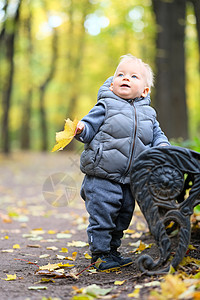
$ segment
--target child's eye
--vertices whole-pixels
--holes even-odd
[[[132,75],[132,78],[137,78],[137,76],[136,75]]]
[[[123,75],[121,72],[119,75],[118,73],[118,77],[122,77]]]

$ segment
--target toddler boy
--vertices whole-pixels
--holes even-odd
[[[81,156],[81,171],[86,174],[83,181],[81,189],[81,196],[85,200],[86,208],[89,214],[89,225],[87,231],[90,250],[92,254],[92,262],[97,261],[100,257],[100,264],[97,264],[96,268],[101,271],[112,270],[128,265],[132,263],[132,259],[128,257],[123,257],[117,250],[121,244],[121,240],[123,233],[128,227],[130,223],[134,209],[135,203],[130,190],[130,171],[135,159],[141,152],[154,146],[165,145],[169,145],[168,139],[162,131],[156,118],[156,112],[150,105],[150,90],[153,85],[153,74],[151,68],[140,59],[129,54],[122,57],[113,77],[108,78],[99,91],[98,96],[98,102],[84,118],[77,124],[77,133],[76,138],[85,144],[84,150]]]

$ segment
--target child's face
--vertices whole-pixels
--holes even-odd
[[[111,92],[112,91],[118,96],[124,99],[133,99],[137,97],[146,97],[149,91],[149,89],[146,85],[146,78],[145,67],[140,63],[136,61],[128,60],[120,63],[117,68],[113,81],[110,87]]]

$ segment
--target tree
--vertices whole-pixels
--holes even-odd
[[[194,10],[196,18],[197,31],[198,35],[199,52],[200,55],[200,1],[198,0],[188,0],[191,1],[194,7]],[[200,62],[200,59],[199,60]]]
[[[57,49],[58,40],[58,36],[56,28],[53,29],[52,44],[52,56],[50,64],[49,72],[44,80],[41,84],[39,88],[39,94],[40,100],[39,104],[40,118],[41,128],[40,126],[41,134],[41,141],[42,145],[41,150],[46,151],[48,147],[48,140],[47,123],[47,119],[45,107],[45,93],[48,86],[50,82],[53,78],[55,74],[56,70],[56,65],[58,53],[58,47]]]
[[[27,17],[24,21],[25,25],[25,29],[26,33],[27,43],[26,60],[29,67],[28,80],[27,87],[28,85],[26,99],[24,99],[24,103],[22,111],[22,115],[21,134],[21,148],[24,149],[30,149],[30,139],[31,141],[30,133],[30,129],[31,109],[32,99],[33,95],[32,76],[31,68],[32,62],[31,64],[32,58],[33,49],[32,30],[32,8],[30,4],[29,5],[29,12]]]
[[[16,4],[16,9],[12,16],[8,16],[7,11],[10,4],[6,0],[4,8],[6,16],[3,27],[0,34],[0,41],[1,47],[5,55],[6,63],[6,73],[4,81],[4,84],[2,88],[2,105],[3,109],[2,126],[2,148],[5,153],[10,153],[9,127],[9,114],[11,103],[11,97],[13,85],[14,69],[14,58],[15,42],[20,16],[20,6],[22,1],[18,1],[17,6]]]
[[[186,94],[185,87],[186,83],[185,74],[185,51],[184,47],[185,31],[186,0],[165,1],[161,0],[153,0],[153,6],[156,18],[157,26],[157,31],[156,46],[157,50],[156,59],[157,73],[155,102],[161,122],[161,125],[166,134],[170,138],[177,138],[181,137],[187,140],[188,136],[188,121],[186,101]]]

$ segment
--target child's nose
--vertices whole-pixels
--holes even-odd
[[[125,74],[123,80],[127,80],[130,81],[130,77],[127,73],[126,76]]]

